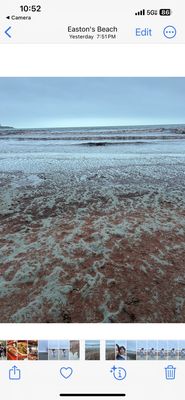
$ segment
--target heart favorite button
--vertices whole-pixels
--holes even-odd
[[[60,370],[60,374],[61,374],[63,378],[67,379],[72,375],[73,371],[74,370],[70,367],[62,367]]]

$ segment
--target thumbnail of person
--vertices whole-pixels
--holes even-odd
[[[127,356],[126,358],[126,347],[123,345],[119,345],[117,342],[116,347],[116,360],[126,360]]]
[[[146,360],[147,356],[147,342],[145,341],[138,341],[137,344],[137,360]]]

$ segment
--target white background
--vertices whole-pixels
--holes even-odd
[[[69,340],[92,339],[96,340],[100,339],[109,340],[109,339],[116,340],[141,340],[185,340],[185,328],[184,324],[123,324],[125,323],[117,324],[60,324],[1,324],[0,329],[0,340],[15,340],[19,339],[30,340],[51,340],[58,339],[63,340],[67,339]]]
[[[154,45],[145,44],[131,45],[122,45],[118,44],[114,45],[82,45],[84,44],[76,45],[7,45],[0,45],[0,76],[82,76],[185,76],[185,62],[184,58],[185,50],[185,45],[180,44]]]

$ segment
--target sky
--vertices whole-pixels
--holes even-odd
[[[39,340],[39,351],[42,352],[47,352],[48,350],[48,341],[44,340]]]
[[[127,341],[127,351],[136,351],[136,341]]]
[[[176,124],[185,123],[185,78],[0,78],[0,124],[12,126],[16,128],[72,127],[95,126],[112,126],[162,124]]]
[[[59,349],[59,341],[57,340],[50,340],[48,343],[48,348],[51,349]]]
[[[166,351],[168,348],[168,342],[166,341],[158,341],[158,350],[161,350],[159,349],[164,348]]]

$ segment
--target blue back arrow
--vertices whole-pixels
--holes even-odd
[[[11,38],[11,34],[10,36],[9,32],[11,28],[11,26],[9,27],[5,30],[5,34],[10,38]]]

